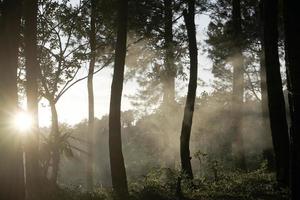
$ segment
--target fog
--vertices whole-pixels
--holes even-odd
[[[141,179],[154,169],[165,168],[180,169],[179,144],[180,133],[183,113],[183,107],[184,97],[171,108],[161,108],[136,120],[134,110],[128,111],[122,113],[122,129],[123,153],[129,181]],[[211,163],[216,162],[225,169],[234,169],[234,163],[231,156],[228,152],[224,152],[223,146],[229,138],[231,118],[230,117],[230,93],[222,92],[214,92],[209,94],[204,92],[197,98],[191,138],[191,145],[190,149],[192,158],[192,164],[195,176],[200,178],[203,177],[212,176],[212,170]],[[269,127],[265,127],[264,121],[261,114],[261,106],[260,102],[253,100],[245,101],[243,111],[244,115],[241,123],[241,127],[246,155],[247,169],[256,169],[264,159],[264,151],[271,149],[271,139]],[[74,157],[63,156],[60,168],[59,183],[65,185],[81,185],[84,189],[85,185],[85,168],[87,156],[86,152],[87,145],[86,140],[87,122],[85,121],[73,126],[64,126],[61,131],[70,132],[72,137],[68,138],[73,147]],[[104,116],[96,121],[94,141],[94,148],[95,156],[94,160],[95,180],[95,184],[105,188],[111,186],[108,145],[108,117]]]

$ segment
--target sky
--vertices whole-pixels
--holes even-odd
[[[87,80],[83,80],[75,85],[62,96],[57,105],[58,116],[60,123],[66,123],[72,125],[82,121],[88,117],[88,107]],[[108,114],[109,110],[110,92],[113,69],[111,68],[105,68],[94,75],[94,91],[95,113],[95,117],[100,118],[104,115]],[[204,40],[206,37],[206,31],[209,20],[209,16],[205,15],[196,15],[197,39],[199,43],[198,48],[199,48],[198,55],[198,77],[206,83],[211,83],[213,77],[209,69],[211,69],[211,63],[207,56],[202,52],[200,47],[204,44]],[[138,88],[138,85],[133,81],[124,81],[122,104],[122,111],[134,109],[126,95],[134,95]],[[49,126],[51,123],[51,113],[47,101],[41,100],[39,107],[39,122],[41,127]],[[78,79],[87,75],[87,67],[83,66],[81,71],[76,78]],[[187,90],[187,86],[188,82],[184,82],[184,89],[181,88],[181,94],[177,95],[184,95]],[[210,90],[206,87],[198,87],[197,94],[198,95],[205,90]]]

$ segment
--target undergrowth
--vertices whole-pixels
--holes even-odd
[[[205,177],[197,177],[191,182],[183,177],[181,183],[181,199],[198,200],[278,200],[288,200],[288,190],[277,186],[274,173],[268,172],[264,166],[256,170],[247,172],[238,170],[234,171],[218,171],[218,179]],[[164,168],[162,169],[156,169],[151,171],[139,181],[129,184],[130,194],[130,200],[178,200],[178,185],[179,171]],[[112,191],[108,189],[97,189],[93,192],[87,192],[75,187],[71,188],[61,188],[55,196],[56,200],[107,200],[114,199],[114,195]]]

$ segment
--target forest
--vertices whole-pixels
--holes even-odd
[[[0,0],[0,200],[247,200],[300,200],[300,27],[297,1],[289,0],[67,0]]]

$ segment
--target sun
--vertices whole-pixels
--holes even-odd
[[[28,113],[24,112],[20,112],[16,114],[14,118],[14,125],[16,129],[20,131],[20,133],[24,133],[31,129],[32,125],[32,118]]]

